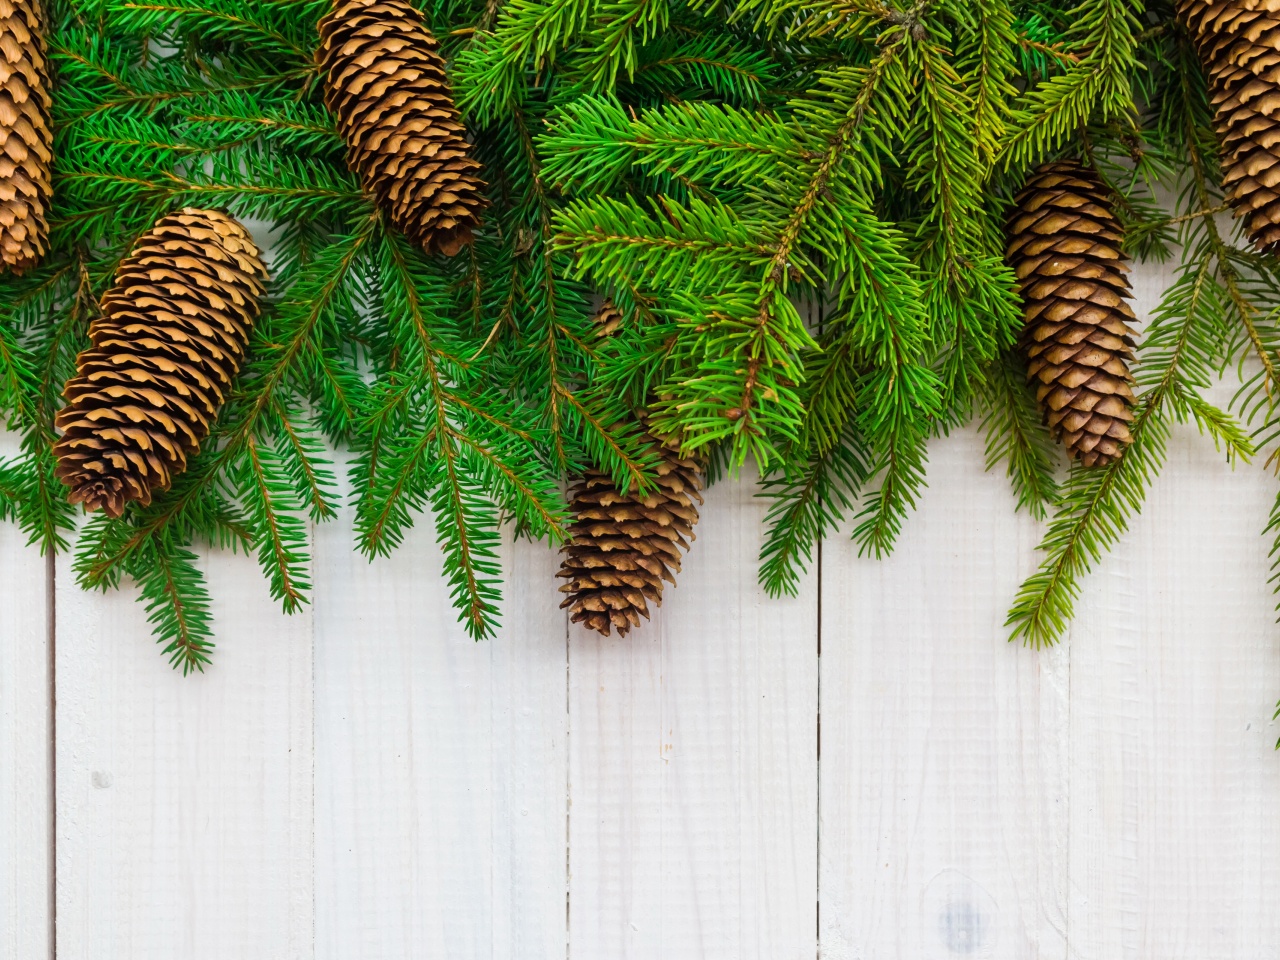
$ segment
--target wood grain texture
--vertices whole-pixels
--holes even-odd
[[[816,577],[806,577],[798,600],[769,601],[755,583],[764,509],[751,484],[726,482],[711,488],[677,588],[669,588],[654,619],[625,639],[602,637],[574,627],[570,637],[570,957],[798,960],[814,957],[816,886]]]
[[[1280,757],[1273,749],[1278,733],[1271,717],[1280,688],[1280,645],[1268,580],[1267,540],[1261,535],[1277,484],[1260,465],[1230,468],[1208,439],[1185,427],[1173,430],[1167,465],[1149,492],[1142,514],[1088,580],[1069,635],[1071,711],[1067,804],[1070,818],[1069,930],[1072,952],[1081,957],[1193,957],[1253,960],[1276,956],[1280,927],[1274,904],[1280,895],[1280,826],[1274,814],[1280,791]],[[1150,267],[1134,272],[1139,317],[1154,309],[1172,274]],[[1228,382],[1216,386],[1211,397],[1225,408],[1234,392]]]
[[[1280,893],[1280,830],[1275,801],[1280,795],[1280,759],[1273,750],[1278,731],[1270,719],[1280,687],[1280,658],[1267,583],[1267,543],[1260,534],[1276,483],[1255,467],[1231,471],[1194,430],[1177,430],[1164,476],[1157,481],[1142,516],[1089,582],[1082,610],[1071,630],[1071,730],[1068,804],[1071,818],[1070,931],[1077,955],[1121,958],[1194,957],[1260,960],[1276,956],[1280,924],[1274,905]]]
[[[1021,577],[1032,563],[1038,528],[1025,514],[1017,515],[1005,478],[983,472],[982,440],[969,429],[931,445],[928,489],[893,554],[883,561],[858,557],[855,543],[842,538],[824,544],[822,578],[820,899],[823,960],[927,960],[960,956],[982,960],[1066,958],[1067,817],[1063,799],[1068,714],[1066,660],[1061,652],[1038,653],[1009,644],[1001,621]]]
[[[305,960],[313,956],[312,675],[311,612],[287,618],[278,611],[252,558],[215,552],[206,562],[218,645],[206,674],[184,677],[170,668],[152,640],[144,609],[130,587],[103,595],[77,589],[67,557],[59,559],[57,606],[57,861],[58,957],[73,960],[225,960],[236,957]]]
[[[50,955],[50,763],[50,688],[49,684],[46,562],[35,547],[25,545],[26,536],[13,523],[0,525],[0,960],[43,960]],[[0,432],[0,459],[18,452],[16,436]]]
[[[392,557],[370,562],[353,552],[349,520],[328,525],[318,534],[316,582],[317,716],[317,957],[326,959],[419,957],[502,958],[564,957],[566,934],[566,620],[555,592],[555,555],[543,544],[506,543],[503,560],[508,576],[502,628],[493,640],[475,642],[467,637],[450,602],[429,518],[424,518]]]

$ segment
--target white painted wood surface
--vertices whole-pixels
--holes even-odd
[[[759,553],[764,509],[749,484],[725,482],[711,489],[677,588],[669,591],[653,620],[625,639],[600,637],[575,626],[570,635],[569,957],[628,958],[690,957],[789,960],[814,955],[817,845],[817,630],[816,577],[807,578],[797,600],[770,601],[757,589],[754,559]]]
[[[315,605],[297,617],[279,615],[250,558],[207,555],[220,644],[207,674],[183,679],[161,660],[133,593],[82,594],[64,558],[56,564],[56,769],[49,770],[51,721],[45,563],[12,525],[0,526],[0,960],[50,956],[51,890],[56,889],[57,956],[79,960],[381,960],[385,958],[652,960],[944,960],[1271,960],[1280,954],[1280,764],[1271,712],[1280,691],[1280,648],[1261,532],[1276,482],[1256,466],[1233,470],[1190,428],[1179,430],[1141,518],[1089,581],[1067,642],[1044,652],[1008,645],[1002,619],[1020,580],[1036,567],[1040,525],[1016,512],[1004,478],[983,472],[980,439],[965,429],[931,448],[930,487],[889,560],[860,559],[848,540],[831,539],[796,600],[769,601],[754,584],[763,510],[746,480],[713,487],[679,585],[653,621],[624,641],[571,630],[557,604],[554,553],[524,541],[504,546],[509,578],[503,628],[495,641],[472,643],[452,618],[431,528],[425,521],[392,558],[368,562],[352,552],[349,516],[315,530]],[[1139,271],[1140,306],[1149,308],[1165,277]],[[49,860],[51,817],[56,813],[56,859]]]
[[[566,624],[550,586],[556,568],[553,554],[542,545],[508,543],[503,555],[512,580],[498,638],[478,643],[468,638],[452,611],[431,523],[422,523],[393,557],[369,562],[353,551],[349,516],[318,531],[315,586],[316,684],[316,956],[336,960],[360,957],[440,957],[499,958],[564,956],[566,937],[566,753],[569,731],[566,703]]]
[[[57,564],[57,957],[90,960],[139,960],[143,958],[287,958],[311,956],[314,901],[312,611],[288,619],[279,614],[253,559],[242,555],[213,555],[207,564],[219,632],[215,669],[185,677],[170,668],[151,638],[143,607],[129,588],[103,595],[83,592],[74,585],[68,557]]]
[[[49,673],[48,566],[36,549],[25,547],[25,535],[13,524],[0,524],[0,960],[43,960],[50,955],[51,871],[51,713]],[[18,453],[16,437],[0,434],[0,456],[7,457]]]
[[[1007,484],[983,471],[982,441],[967,429],[933,447],[930,485],[897,550],[885,561],[861,558],[850,541],[828,542],[823,553],[820,892],[823,957],[832,960],[875,958],[1066,958],[1068,810],[1065,798],[1070,676],[1065,648],[1040,653],[1008,644],[1002,621],[1021,578],[1035,564],[1036,524],[1017,514]]]

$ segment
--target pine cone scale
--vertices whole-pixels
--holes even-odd
[[[52,199],[51,170],[53,137],[50,117],[49,74],[45,53],[43,12],[37,3],[21,0],[0,5],[0,190],[0,263],[18,275],[36,264],[49,247],[47,218]]]
[[[404,0],[338,0],[321,23],[317,60],[325,75],[325,98],[348,148],[349,164],[387,212],[395,226],[427,251],[453,256],[471,239],[485,205],[479,165],[472,157],[453,99],[436,41],[423,26],[421,13]]]
[[[691,507],[690,491],[700,501],[697,467],[674,456],[670,445],[659,446],[668,461],[664,468],[681,473],[677,481],[660,484],[658,490],[642,497],[617,491],[608,475],[598,472],[587,473],[575,486],[570,499],[576,517],[558,577],[568,580],[560,589],[567,595],[560,605],[571,610],[571,620],[608,636],[614,630],[624,636],[650,616],[648,601],[661,605],[663,581],[675,584],[675,575],[681,568],[681,549],[687,549],[698,514]]]
[[[1128,425],[1132,420],[1133,397],[1127,363],[1133,359],[1133,332],[1125,321],[1133,316],[1129,303],[1128,265],[1120,249],[1124,237],[1110,208],[1104,185],[1094,172],[1072,161],[1039,167],[1015,199],[1016,208],[1010,216],[1007,259],[1019,281],[1026,323],[1021,343],[1028,362],[1028,376],[1052,434],[1064,444],[1069,454],[1087,466],[1102,466],[1118,458],[1131,440]]]
[[[162,218],[120,265],[112,288],[101,298],[100,315],[90,326],[91,347],[77,357],[78,373],[63,390],[67,404],[54,421],[64,436],[54,445],[58,477],[71,488],[68,499],[119,517],[128,501],[150,502],[153,491],[167,488],[198,450],[245,355],[249,332],[257,316],[266,270],[243,226],[220,212],[188,209]]]
[[[1177,6],[1190,31],[1208,76],[1210,100],[1215,109],[1214,125],[1221,145],[1223,184],[1228,201],[1244,223],[1245,230],[1255,247],[1264,252],[1280,251],[1280,197],[1275,190],[1280,184],[1280,73],[1280,3],[1243,0],[1180,0]]]

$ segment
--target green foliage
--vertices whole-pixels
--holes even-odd
[[[985,415],[981,424],[986,443],[986,468],[992,470],[1004,464],[1020,508],[1024,508],[1038,520],[1044,519],[1048,507],[1056,503],[1059,495],[1056,473],[1058,464],[1054,443],[1041,425],[1041,415],[1026,384],[1025,362],[1015,352],[1011,351],[992,363],[986,372],[986,386],[982,400]]]
[[[1049,523],[1041,569],[1023,585],[1009,619],[1014,637],[1049,644],[1064,632],[1087,573],[1137,514],[1175,423],[1193,423],[1233,461],[1279,450],[1280,270],[1222,229],[1211,111],[1195,55],[1167,0],[917,0],[902,5],[871,0],[423,0],[427,23],[444,46],[457,99],[485,172],[491,206],[473,247],[452,260],[426,257],[395,233],[347,166],[312,57],[326,0],[95,0],[55,5],[57,194],[51,256],[27,277],[0,279],[0,407],[22,437],[21,454],[0,466],[0,510],[44,549],[65,549],[76,526],[52,472],[53,415],[100,296],[129,245],[161,214],[186,203],[227,208],[273,238],[272,286],[244,373],[203,451],[170,490],[118,520],[91,519],[76,533],[76,573],[87,588],[136,581],[165,652],[186,671],[207,663],[214,629],[195,546],[243,549],[258,560],[273,596],[290,612],[308,601],[308,529],[344,507],[329,449],[347,447],[358,547],[371,557],[392,552],[424,511],[432,513],[451,591],[464,627],[476,638],[492,635],[500,600],[502,524],[557,542],[568,526],[561,480],[592,464],[641,489],[653,482],[654,458],[636,422],[639,409],[720,473],[754,462],[769,506],[760,580],[771,594],[795,592],[822,539],[843,530],[877,557],[890,551],[925,484],[929,442],[976,415],[986,436],[988,469],[1005,472],[1020,506]],[[1039,419],[1015,345],[1022,315],[1003,253],[1007,205],[1032,165],[1066,155],[1092,162],[1111,187],[1132,256],[1182,261],[1140,348],[1135,443],[1114,466],[1066,475]],[[606,295],[626,318],[614,337],[597,339],[590,317]],[[1227,410],[1206,400],[1209,385],[1234,368],[1242,386]],[[1280,499],[1268,525],[1280,558]]]
[[[360,545],[371,554],[386,552],[402,539],[418,510],[433,509],[459,614],[474,637],[490,635],[498,621],[498,524],[511,519],[536,536],[563,538],[566,514],[557,474],[596,459],[649,483],[652,464],[633,440],[601,441],[619,414],[608,401],[587,396],[591,350],[583,345],[591,304],[590,292],[566,280],[549,242],[549,202],[541,190],[527,133],[523,149],[509,151],[514,115],[480,144],[496,193],[493,216],[471,255],[449,262],[429,260],[390,230],[345,163],[345,149],[323,104],[313,54],[324,3],[215,0],[142,5],[104,0],[54,9],[57,154],[53,249],[41,267],[24,278],[5,278],[0,334],[0,404],[23,437],[23,454],[0,467],[0,504],[46,550],[65,547],[75,519],[51,471],[52,419],[98,301],[131,244],[159,215],[182,205],[223,207],[273,235],[272,282],[265,311],[253,332],[249,359],[204,448],[174,484],[145,508],[133,503],[119,521],[95,517],[77,533],[75,571],[84,587],[106,589],[134,580],[164,651],[184,670],[204,668],[213,645],[209,598],[193,549],[198,543],[243,550],[259,562],[272,595],[290,613],[309,601],[309,527],[332,517],[342,503],[329,445],[346,444],[356,451],[351,474]],[[483,8],[435,10],[453,23],[474,22]],[[548,348],[558,354],[554,376],[542,367]],[[574,412],[556,417],[558,389]]]
[[[1143,25],[1139,18],[1143,11],[1141,0],[1087,0],[1059,14],[1062,27],[1057,52],[1071,62],[1068,69],[1029,88],[1014,106],[1011,126],[1014,131],[1002,146],[1002,163],[1024,167],[1040,160],[1044,154],[1061,146],[1066,139],[1086,124],[1126,118],[1134,112],[1133,87],[1135,68],[1135,36]]]
[[[1038,572],[1024,582],[1008,618],[1014,636],[1036,645],[1054,642],[1066,629],[1085,574],[1125,530],[1141,506],[1152,479],[1164,463],[1167,438],[1174,423],[1194,423],[1232,463],[1245,461],[1277,440],[1276,359],[1280,344],[1272,318],[1279,293],[1275,261],[1243,248],[1237,238],[1225,236],[1214,217],[1221,206],[1212,151],[1211,113],[1189,41],[1171,22],[1146,57],[1148,106],[1141,130],[1135,128],[1118,138],[1107,125],[1088,131],[1091,149],[1105,162],[1107,154],[1141,152],[1133,169],[1160,168],[1142,153],[1169,158],[1178,210],[1156,221],[1141,183],[1133,180],[1125,198],[1130,214],[1152,221],[1146,232],[1158,254],[1161,234],[1171,227],[1182,250],[1182,264],[1145,330],[1136,373],[1140,392],[1133,444],[1121,460],[1102,470],[1072,470],[1042,548],[1046,556]],[[1228,411],[1206,400],[1206,392],[1224,370],[1240,368],[1242,385]]]
[[[625,85],[564,98],[540,141],[549,181],[570,199],[555,219],[560,247],[573,255],[575,272],[611,295],[638,297],[665,336],[650,335],[649,386],[660,425],[681,432],[688,450],[728,449],[731,466],[754,458],[774,503],[760,577],[770,591],[790,590],[815,541],[853,513],[853,533],[863,550],[881,556],[891,548],[924,483],[929,438],[970,416],[976,398],[993,405],[992,424],[1018,424],[1019,436],[1002,433],[992,455],[1007,462],[1021,500],[1037,509],[1054,496],[1052,456],[1028,403],[1014,400],[1005,357],[1022,323],[1013,278],[1003,263],[1002,203],[991,201],[1006,176],[1016,181],[1032,157],[1060,146],[1045,85],[1055,79],[1023,72],[1018,24],[1028,13],[1007,3],[890,5],[747,0],[723,12],[670,10],[671,21],[699,34],[721,31],[772,56],[787,91],[747,104],[710,91],[680,92],[653,106]],[[1078,9],[1035,10],[1046,30],[1068,30],[1061,43],[1090,51],[1089,81],[1070,95],[1077,124],[1131,115],[1134,14],[1111,3],[1086,3]],[[545,71],[546,62],[520,45],[529,33],[499,19],[486,55],[489,69]],[[575,26],[557,5],[564,29],[554,34],[555,64],[570,78],[595,41],[591,28]],[[817,331],[794,310],[800,298],[831,305]],[[634,370],[641,362],[625,348],[618,352]],[[849,436],[857,436],[857,457],[846,457]]]

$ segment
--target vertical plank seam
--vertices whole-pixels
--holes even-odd
[[[821,959],[821,893],[822,827],[821,750],[822,673],[823,587],[823,538],[820,534],[817,542],[816,653],[817,657],[815,701],[816,721],[815,744],[815,777],[816,781],[815,800],[815,842],[816,846],[815,867],[815,958]]]
[[[564,616],[565,642],[565,789],[565,932],[565,959],[570,960],[571,942],[570,914],[571,908],[571,850],[570,846],[571,794],[571,771],[572,767],[571,752],[571,658],[569,613],[566,609]]]
[[[46,872],[48,904],[48,960],[56,960],[57,952],[57,792],[56,769],[57,742],[56,649],[56,563],[54,551],[50,546],[45,553],[46,599],[47,679],[47,752],[46,756],[47,776],[47,867]]]
[[[1073,730],[1072,661],[1071,628],[1069,627],[1064,641],[1068,644],[1066,652],[1067,666],[1066,701],[1066,755],[1061,761],[1065,766],[1064,802],[1066,809],[1064,820],[1066,832],[1066,855],[1064,897],[1064,953],[1067,958],[1072,957],[1072,862],[1074,850],[1074,832],[1072,828],[1072,795]]]
[[[309,661],[309,690],[310,712],[309,720],[310,754],[309,758],[310,772],[310,871],[311,917],[310,958],[314,960],[317,950],[318,928],[316,866],[317,831],[316,804],[317,754],[316,729],[317,724],[316,703],[316,672],[317,650],[316,638],[318,618],[315,613],[314,594],[309,614],[311,618]],[[316,519],[312,517],[309,522],[311,569],[311,584],[316,582],[315,571],[318,540]]]
[[[822,668],[823,590],[824,575],[823,564],[823,550],[824,534],[820,526],[818,533],[816,569],[817,583],[816,610],[816,622],[815,710],[816,714],[815,751],[815,959],[821,960],[822,949],[821,934],[822,817],[821,756]],[[820,296],[817,305],[817,325],[819,336],[823,333],[825,322],[825,303]],[[819,492],[819,513],[823,508],[822,496]]]

